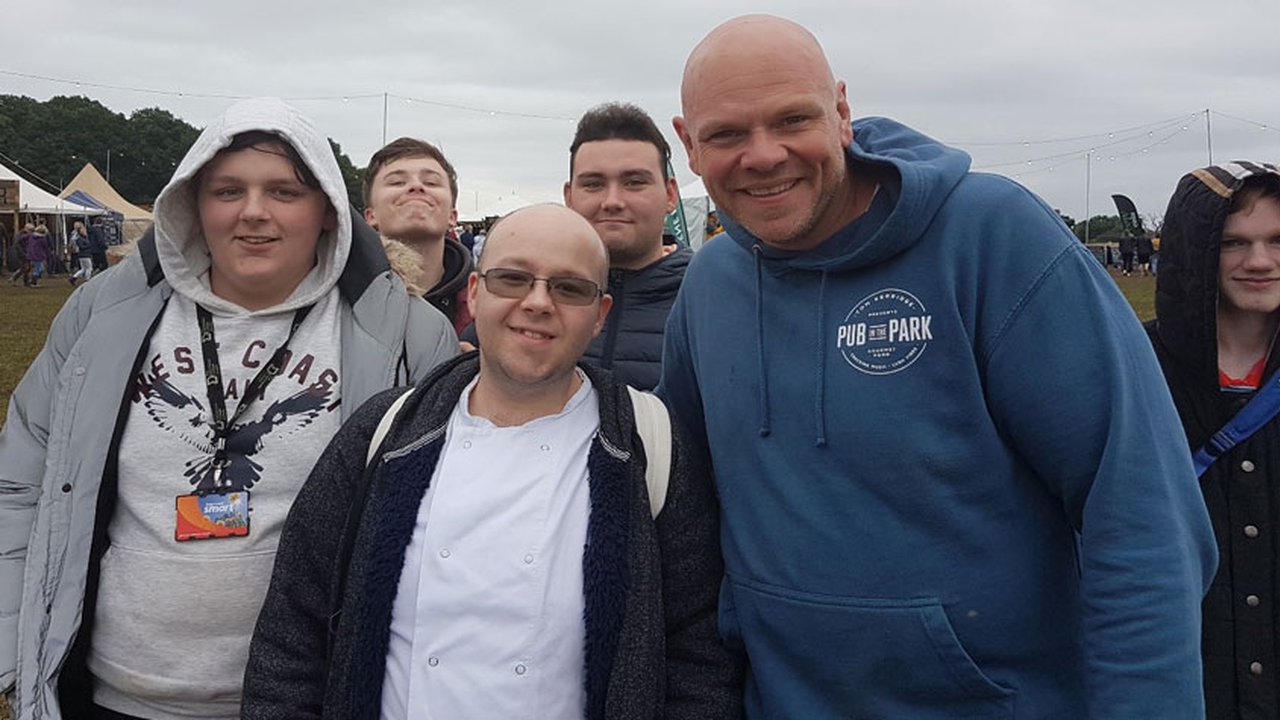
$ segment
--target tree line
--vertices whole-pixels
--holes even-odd
[[[112,111],[97,101],[83,96],[57,96],[43,102],[24,96],[0,94],[0,161],[46,191],[56,194],[89,162],[110,179],[110,184],[128,201],[149,207],[168,181],[180,160],[198,137],[200,129],[160,108],[143,108],[126,115]],[[333,140],[329,139],[353,204],[360,204],[363,168],[357,168]]]

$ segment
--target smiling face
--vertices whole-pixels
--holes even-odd
[[[1218,313],[1220,318],[1225,315],[1257,314],[1268,315],[1280,309],[1280,200],[1270,196],[1264,196],[1228,215],[1224,224],[1220,248]]]
[[[564,203],[590,221],[608,249],[611,266],[626,269],[643,268],[661,258],[665,217],[676,205],[676,183],[674,178],[664,179],[659,149],[651,143],[639,140],[609,139],[582,143],[573,157],[572,177],[564,186]]]
[[[575,373],[575,365],[592,339],[599,333],[612,302],[607,294],[586,305],[559,304],[549,295],[546,283],[537,281],[523,298],[504,298],[489,292],[478,273],[470,275],[468,291],[480,345],[480,383],[499,396],[515,398],[535,396],[568,397]],[[608,260],[605,249],[589,223],[569,209],[553,206],[535,206],[518,211],[502,220],[491,233],[485,244],[480,274],[496,267],[527,271],[538,277],[576,277],[588,279],[603,287],[607,273]]]
[[[419,242],[442,239],[456,221],[457,216],[447,173],[438,160],[430,157],[400,157],[382,166],[370,185],[368,202],[365,212],[366,221],[383,236],[412,244]]]
[[[336,228],[336,215],[324,191],[311,188],[301,182],[279,144],[261,144],[218,154],[202,169],[196,192],[201,226],[211,257],[210,280],[213,293],[250,310],[268,308],[287,299],[315,265],[317,244],[321,233]]]
[[[702,177],[714,204],[767,244],[786,250],[810,250],[855,218],[855,200],[846,167],[844,149],[853,139],[844,84],[835,82],[818,43],[801,27],[777,18],[749,17],[731,21],[714,30],[693,52],[686,67],[682,93],[683,117],[675,118],[675,128],[688,152],[690,168]]]

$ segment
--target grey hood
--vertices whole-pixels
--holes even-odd
[[[166,280],[178,292],[191,298],[216,314],[229,315],[275,314],[312,304],[334,287],[346,263],[351,247],[352,229],[345,184],[327,138],[299,111],[277,99],[259,98],[238,102],[206,127],[182,160],[169,183],[157,198],[153,215],[158,258]],[[210,257],[200,223],[193,180],[200,169],[222,149],[228,146],[235,135],[252,130],[266,131],[278,135],[293,146],[318,179],[336,212],[336,229],[322,233],[317,246],[317,264],[283,304],[253,312],[212,294],[209,281]]]

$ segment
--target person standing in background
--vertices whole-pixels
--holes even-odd
[[[25,247],[26,256],[31,266],[29,287],[38,287],[40,280],[44,275],[54,255],[54,251],[48,233],[47,226],[42,223],[36,226],[32,235],[28,237]]]
[[[77,260],[78,268],[74,273],[68,276],[68,283],[74,287],[78,281],[88,281],[92,275],[94,270],[91,249],[91,243],[88,232],[83,222],[76,221],[69,239],[68,250],[74,252]]]

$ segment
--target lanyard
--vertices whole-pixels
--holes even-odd
[[[311,310],[311,306],[300,308],[294,315],[288,336],[280,346],[275,350],[266,364],[245,388],[234,414],[228,418],[215,336],[213,317],[204,307],[197,305],[197,311],[208,401],[213,418],[214,446],[214,490],[221,487],[222,471],[228,463],[226,448],[226,443],[231,425],[240,418],[252,403],[264,393],[266,388],[282,370],[282,366],[289,344],[296,332]]]

